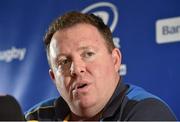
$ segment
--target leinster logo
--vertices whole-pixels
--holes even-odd
[[[117,24],[118,20],[118,12],[116,6],[111,3],[105,2],[98,2],[100,3],[95,3],[89,6],[82,10],[82,13],[92,13],[102,18],[104,22],[104,23],[109,25],[112,32],[113,32]]]

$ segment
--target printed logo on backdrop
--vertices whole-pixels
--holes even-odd
[[[94,3],[88,6],[82,10],[82,13],[92,13],[100,17],[101,17],[105,24],[109,25],[110,28],[112,33],[113,33],[117,25],[118,21],[118,16],[119,16],[117,8],[114,4],[107,2],[97,2],[99,3]],[[120,75],[126,75],[127,73],[127,69],[126,64],[121,64],[120,71]],[[120,38],[118,37],[113,37],[113,41],[116,47],[120,48],[121,47],[120,44]]]
[[[0,61],[5,61],[3,62],[9,63],[14,60],[17,59],[20,61],[22,61],[23,60],[25,56],[26,50],[25,48],[17,48],[13,46],[14,47],[12,47],[9,49],[1,51],[0,49]]]
[[[172,17],[174,18],[170,18],[157,20],[156,25],[156,41],[159,45],[160,44],[175,42],[180,42],[180,17]]]

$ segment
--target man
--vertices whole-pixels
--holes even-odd
[[[114,46],[110,29],[106,26],[100,18],[92,14],[84,14],[77,12],[69,12],[55,20],[49,28],[44,40],[46,46],[47,56],[50,67],[49,73],[61,96],[56,99],[49,100],[39,104],[30,110],[26,115],[26,120],[75,120],[79,121],[88,120],[126,120],[176,120],[173,114],[163,101],[138,87],[126,84],[122,82],[118,72],[120,67],[122,57],[119,49]]]

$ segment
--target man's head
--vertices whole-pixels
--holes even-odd
[[[119,49],[115,48],[112,39],[112,35],[109,28],[105,25],[101,19],[93,15],[86,14],[82,14],[77,12],[71,12],[64,15],[59,18],[53,23],[45,37],[45,41],[48,58],[51,68],[49,71],[50,75],[56,86],[61,95],[69,106],[72,112],[78,116],[86,118],[93,117],[102,110],[107,103],[111,97],[118,83],[119,79],[118,71],[120,66],[121,60],[121,54]]]
[[[79,23],[83,23],[90,24],[96,27],[100,33],[101,33],[105,40],[105,43],[109,52],[113,52],[112,51],[115,47],[114,42],[113,44],[113,39],[111,31],[108,26],[104,24],[104,23],[100,17],[96,16],[93,14],[85,14],[73,11],[66,14],[65,15],[58,18],[50,25],[48,31],[45,36],[44,41],[44,45],[45,43],[47,53],[48,61],[51,67],[51,64],[49,60],[49,47],[52,37],[56,31],[58,31],[75,25]]]

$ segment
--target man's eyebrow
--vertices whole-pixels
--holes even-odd
[[[76,49],[78,51],[91,49],[98,50],[94,47],[92,46],[83,46]],[[63,56],[67,57],[68,55],[64,53],[61,53],[57,55],[57,59],[61,58],[59,57],[65,57]]]
[[[84,46],[77,48],[77,51],[89,49],[91,47],[87,46]]]
[[[76,50],[78,51],[91,49],[95,49],[96,51],[96,48],[91,46],[83,46],[81,47],[80,47]]]

